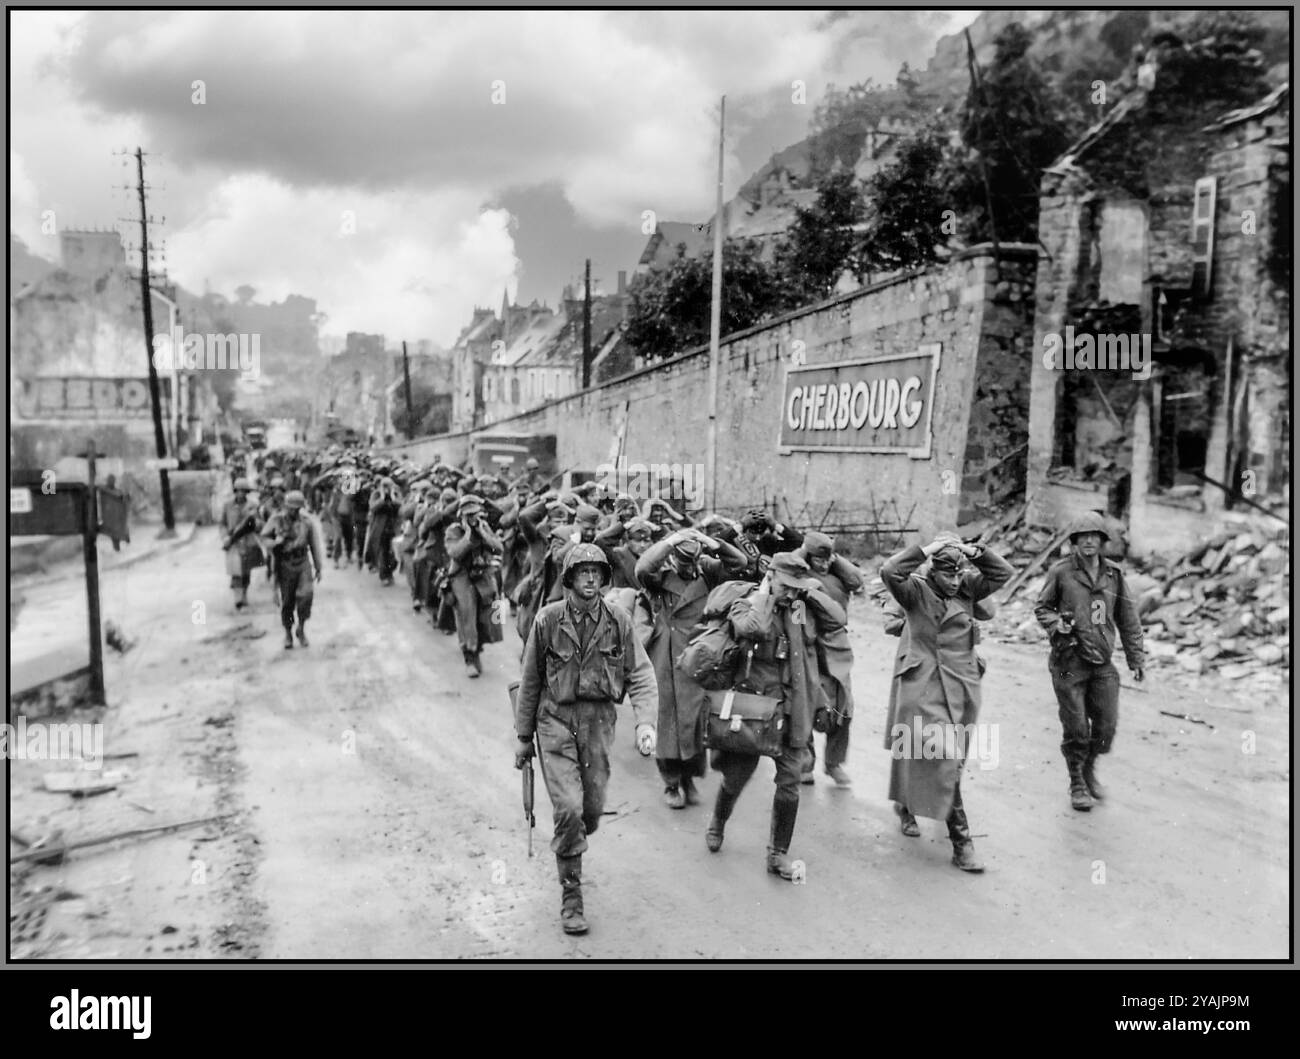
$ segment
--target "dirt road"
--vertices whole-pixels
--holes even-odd
[[[559,890],[549,849],[550,811],[539,777],[535,857],[527,858],[506,686],[517,673],[518,637],[486,649],[483,678],[466,678],[455,642],[411,611],[403,585],[383,589],[369,572],[328,570],[318,592],[310,649],[283,650],[268,586],[256,583],[252,613],[234,613],[211,529],[187,546],[108,578],[105,611],[140,641],[128,655],[109,657],[106,752],[135,752],[119,790],[78,802],[36,789],[50,762],[13,762],[13,826],[83,835],[223,812],[238,813],[231,823],[84,854],[63,866],[32,868],[10,884],[46,917],[13,955],[325,958],[1134,958],[1205,959],[1286,957],[1288,926],[1288,725],[1285,698],[1155,669],[1145,691],[1123,690],[1119,737],[1101,772],[1111,797],[1089,815],[1070,810],[1056,712],[1041,652],[989,642],[983,721],[999,725],[997,767],[969,766],[962,790],[986,874],[956,871],[942,822],[923,820],[921,839],[902,837],[885,795],[884,706],[895,647],[870,600],[851,605],[858,715],[848,767],[855,787],[837,790],[819,771],[816,787],[804,787],[792,854],[806,862],[806,882],[792,886],[763,871],[773,767],[764,762],[733,817],[722,853],[709,855],[702,839],[718,777],[704,781],[705,805],[675,812],[662,805],[654,763],[634,752],[630,712],[620,719],[608,810],[584,863],[590,935],[569,940],[558,929]],[[37,614],[50,588],[30,590],[25,608]]]

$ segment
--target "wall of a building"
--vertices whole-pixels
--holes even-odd
[[[1150,132],[1158,146],[1145,170],[1147,198],[1135,199],[1131,189],[1107,182],[1108,170],[1090,174],[1086,163],[1049,171],[1044,177],[1038,233],[1044,248],[1038,272],[1029,431],[1031,451],[1027,480],[1028,519],[1041,524],[1059,524],[1077,509],[1080,497],[1050,480],[1048,471],[1062,464],[1063,435],[1074,445],[1075,476],[1089,463],[1104,465],[1110,459],[1131,472],[1130,541],[1137,552],[1178,549],[1215,530],[1205,519],[1223,514],[1224,492],[1207,484],[1196,497],[1162,495],[1157,483],[1152,383],[1110,373],[1091,373],[1098,387],[1041,363],[1045,337],[1074,324],[1078,332],[1103,330],[1087,320],[1133,318],[1111,329],[1154,333],[1151,304],[1155,286],[1175,288],[1191,284],[1193,246],[1191,220],[1196,179],[1216,177],[1215,233],[1210,297],[1185,301],[1164,336],[1185,358],[1201,351],[1214,366],[1205,383],[1210,420],[1205,473],[1222,481],[1232,475],[1228,455],[1237,380],[1244,379],[1248,448],[1245,458],[1256,496],[1283,496],[1289,485],[1289,270],[1283,284],[1268,265],[1274,247],[1292,235],[1269,226],[1278,193],[1289,194],[1289,184],[1279,179],[1289,160],[1289,108],[1285,103],[1267,114],[1219,130],[1158,128]],[[1140,290],[1141,303],[1129,307],[1106,304],[1121,290],[1129,300]],[[1123,136],[1148,135],[1144,127]],[[1107,506],[1104,489],[1096,506]]]
[[[945,267],[907,275],[737,335],[721,347],[716,503],[701,504],[734,513],[763,503],[796,523],[856,524],[874,522],[927,535],[974,515],[991,494],[985,470],[1026,437],[1030,292],[1035,261],[1034,248],[1003,247],[1000,273],[987,246],[967,251]],[[932,419],[933,441],[928,459],[914,459],[903,453],[796,452],[782,456],[777,450],[785,375],[798,342],[809,366],[916,352],[922,346],[938,342],[941,348]],[[593,471],[609,459],[612,443],[626,416],[622,454],[628,464],[690,465],[701,476],[707,455],[709,357],[700,349],[611,383],[494,424],[494,431],[557,434],[559,468]],[[394,448],[424,462],[437,451],[445,462],[458,463],[469,454],[468,432]],[[972,417],[977,390],[986,406]]]

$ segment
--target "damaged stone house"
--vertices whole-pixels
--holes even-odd
[[[1130,545],[1139,554],[1185,549],[1228,523],[1270,518],[1251,503],[1283,513],[1289,501],[1291,367],[1289,337],[1291,269],[1290,86],[1282,84],[1253,105],[1226,113],[1198,113],[1187,100],[1170,102],[1157,57],[1148,57],[1134,89],[1043,175],[1039,225],[1040,247],[1029,419],[1028,518],[1039,524],[1060,524],[1081,510],[1103,510],[1128,522]]]

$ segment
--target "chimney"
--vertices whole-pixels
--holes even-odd
[[[617,274],[617,293],[622,296],[626,291],[626,284],[627,274],[625,270],[619,270]]]

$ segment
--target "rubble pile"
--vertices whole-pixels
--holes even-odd
[[[1151,659],[1170,662],[1196,674],[1212,668],[1227,679],[1240,679],[1273,667],[1289,667],[1289,547],[1284,534],[1279,540],[1257,530],[1250,532],[1224,532],[1171,563],[1159,564],[1135,573],[1130,580],[1138,597]]]

